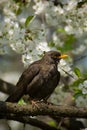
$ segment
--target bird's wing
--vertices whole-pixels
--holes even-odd
[[[39,72],[39,69],[40,71],[39,65],[35,64],[33,64],[29,66],[23,73],[19,79],[18,83],[17,83],[15,91],[8,97],[6,101],[9,102],[16,102],[26,93],[26,89],[28,85],[32,80]]]
[[[32,80],[39,72],[40,68],[38,64],[33,64],[31,65],[24,71],[19,80],[16,86],[19,87],[24,86],[29,84]],[[26,90],[26,88],[23,89]]]

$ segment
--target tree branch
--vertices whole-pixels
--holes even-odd
[[[30,118],[29,116],[19,116],[15,114],[8,114],[4,115],[2,114],[1,113],[0,118],[5,119],[11,120],[18,121],[22,123],[30,124],[30,125],[40,128],[44,130],[58,130],[58,129],[47,124],[42,121],[40,121],[34,118]],[[1,115],[2,115],[2,116],[1,117]]]
[[[6,117],[6,114],[15,114],[19,116],[30,116],[45,115],[53,116],[58,117],[56,116],[63,117],[68,117],[83,118],[87,118],[87,108],[81,108],[70,106],[63,106],[59,105],[61,106],[51,105],[52,104],[48,105],[44,103],[39,103],[37,104],[39,108],[33,107],[31,106],[33,105],[21,105],[14,103],[8,103],[0,101],[0,115],[5,114]]]
[[[34,118],[35,119],[33,119],[26,115],[33,115],[31,116],[38,115],[48,115],[54,119],[56,119],[57,123],[60,122],[61,118],[62,117],[82,117],[86,118],[87,116],[87,112],[86,108],[82,108],[72,107],[69,106],[69,109],[68,106],[57,106],[53,105],[41,104],[40,103],[38,104],[39,108],[40,109],[34,108],[33,109],[31,105],[25,106],[27,105],[21,105],[10,103],[0,102],[0,119],[6,119],[18,121],[23,123],[27,123],[31,125],[35,126],[44,130],[57,130],[57,128],[55,128],[51,126],[50,126],[44,122],[38,120]],[[13,90],[14,92],[15,86],[7,82],[0,79],[0,91],[1,91],[7,94],[11,94],[12,92]],[[82,124],[78,125],[78,122],[76,121],[74,121],[74,125],[72,122],[72,124],[68,124],[68,125],[70,129],[74,127],[77,128],[79,125],[80,127],[78,128],[84,128]],[[66,126],[67,128],[67,126],[66,122],[63,122],[64,126],[64,127]],[[72,121],[72,118],[70,118],[68,119]],[[28,111],[26,114],[25,112],[28,110]],[[64,118],[65,121],[66,118]],[[48,109],[50,110],[47,110]],[[78,116],[79,115],[81,116]]]
[[[1,78],[0,81],[0,91],[2,92],[10,95],[15,89],[15,86],[12,84],[2,80]]]

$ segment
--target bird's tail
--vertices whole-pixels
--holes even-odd
[[[22,87],[20,90],[20,87],[17,87],[13,93],[6,99],[6,102],[18,102],[19,100],[23,95],[24,92]]]

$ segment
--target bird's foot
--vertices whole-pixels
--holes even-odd
[[[39,109],[39,107],[37,103],[39,103],[39,101],[36,101],[32,100],[31,103],[32,103],[32,107],[35,107]]]

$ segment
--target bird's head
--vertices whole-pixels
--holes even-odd
[[[44,56],[45,60],[47,60],[47,61],[52,63],[53,62],[57,63],[62,59],[67,57],[67,55],[63,54],[62,56],[61,53],[56,51],[49,51],[47,52],[46,52]]]

